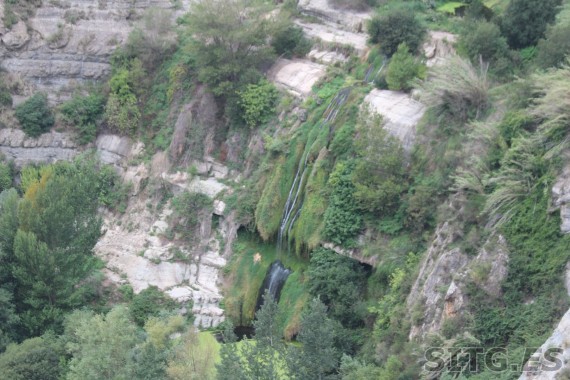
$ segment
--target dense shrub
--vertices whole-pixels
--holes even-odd
[[[404,151],[400,142],[397,138],[389,135],[382,125],[382,120],[380,116],[364,113],[358,126],[355,147],[359,157],[353,173],[353,183],[355,187],[354,198],[359,209],[364,212],[370,212],[382,216],[386,216],[398,208],[400,197],[405,188]]]
[[[62,115],[62,119],[68,124],[75,127],[77,131],[77,137],[80,144],[85,144],[95,140],[97,129],[97,125],[103,114],[104,110],[105,100],[103,96],[98,94],[92,94],[87,96],[76,96],[62,105],[60,111]]]
[[[398,46],[398,50],[392,57],[388,66],[386,76],[386,81],[389,89],[399,91],[408,91],[412,89],[412,83],[414,79],[420,76],[423,68],[422,64],[418,62],[412,54],[410,54],[408,47],[405,42]]]
[[[289,58],[294,56],[301,57],[305,56],[311,50],[311,42],[305,37],[302,29],[295,25],[289,25],[283,28],[282,28],[275,33],[271,42],[271,45],[277,55]]]
[[[7,164],[3,163],[0,162],[0,192],[10,188],[12,184],[12,176],[11,169]]]
[[[107,101],[105,112],[106,119],[110,127],[124,134],[130,134],[134,133],[139,123],[141,115],[138,106],[138,102],[130,78],[129,72],[125,67],[113,75],[109,83],[111,88],[111,92]]]
[[[392,9],[380,15],[376,16],[369,21],[368,30],[371,43],[379,43],[383,53],[390,56],[396,52],[399,45],[405,42],[412,53],[416,52],[421,44],[426,33],[426,29],[412,11],[407,9]]]
[[[558,6],[561,4],[561,0],[511,0],[501,22],[501,28],[503,33],[507,38],[508,43],[510,47],[518,49],[527,47],[536,44],[541,37],[543,37],[548,25],[553,22],[557,13]]]
[[[246,123],[250,128],[254,128],[268,121],[269,117],[274,113],[274,106],[277,100],[278,93],[274,85],[266,80],[261,80],[259,83],[246,85],[245,90],[239,91],[239,104],[242,109],[242,116]]]
[[[180,234],[182,238],[190,241],[199,236],[196,232],[196,230],[200,223],[200,219],[204,217],[204,212],[210,212],[212,205],[212,201],[207,195],[199,193],[185,191],[179,195],[172,199],[172,205],[173,211],[171,223],[174,232]]]
[[[322,248],[316,250],[312,253],[309,268],[307,272],[309,293],[314,297],[318,297],[326,305],[330,307],[330,315],[339,321],[346,327],[356,327],[362,323],[361,313],[357,311],[361,300],[363,299],[363,292],[365,287],[366,275],[362,268],[357,261],[337,254],[335,252]]]
[[[227,1],[223,0],[200,0],[195,3],[183,22],[188,28],[186,32],[188,36],[192,36],[192,43],[188,46],[192,61],[197,73],[198,80],[208,85],[215,95],[227,98],[235,97],[236,91],[245,84],[256,83],[261,75],[259,69],[273,57],[272,49],[267,45],[268,22],[265,16],[266,7],[251,7],[250,1],[244,0]]]
[[[506,39],[502,36],[499,28],[496,24],[485,21],[481,21],[474,23],[468,23],[462,32],[459,41],[460,47],[464,54],[468,56],[472,62],[479,63],[480,59],[490,64],[490,70],[500,75],[505,75],[510,70],[512,70],[512,63],[510,59],[510,53]]]
[[[570,25],[558,25],[551,28],[547,31],[545,39],[541,39],[538,43],[538,54],[536,58],[537,64],[542,68],[548,68],[562,65],[566,62],[566,58],[570,53]]]
[[[158,316],[159,312],[166,310],[172,310],[176,305],[175,301],[161,291],[155,286],[150,286],[134,296],[129,307],[130,313],[133,319],[141,328],[149,318],[154,316]]]
[[[362,227],[362,217],[358,211],[354,196],[355,191],[355,187],[352,181],[352,173],[354,169],[354,164],[350,162],[339,162],[329,177],[328,185],[332,192],[329,201],[329,205],[324,215],[325,221],[324,234],[326,238],[336,244],[348,246],[354,244],[353,240]]]
[[[47,335],[26,340],[19,344],[10,345],[5,353],[0,356],[0,372],[5,379],[22,380],[56,380],[61,378],[63,370],[62,362],[65,362],[65,347],[63,341],[51,335]]]
[[[36,137],[43,133],[48,131],[54,124],[54,117],[52,112],[49,107],[47,97],[44,93],[37,93],[16,108],[15,115],[22,127],[25,133],[32,137]]]

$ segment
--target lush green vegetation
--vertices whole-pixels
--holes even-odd
[[[253,320],[259,291],[268,269],[272,262],[278,259],[282,261],[285,267],[290,268],[293,272],[282,290],[280,301],[280,308],[284,316],[280,326],[287,336],[291,337],[298,333],[299,327],[299,316],[307,300],[307,295],[305,286],[306,278],[305,274],[307,263],[293,256],[279,254],[274,244],[266,244],[250,234],[240,235],[234,249],[234,254],[226,269],[228,275],[230,275],[229,281],[232,285],[226,292],[224,303],[226,313],[236,325],[243,326],[250,325]]]
[[[32,137],[36,137],[43,133],[48,131],[54,124],[54,116],[48,104],[47,94],[37,93],[16,108],[15,115],[25,133]]]
[[[565,162],[570,114],[568,2],[531,0],[435,2],[432,8],[423,1],[330,1],[337,9],[370,9],[375,13],[368,26],[371,50],[366,63],[355,59],[333,65],[304,102],[290,99],[263,78],[275,57],[303,57],[311,45],[293,21],[295,3],[288,1],[268,17],[276,5],[268,1],[201,1],[174,26],[170,11],[152,9],[135,22],[134,32],[112,58],[112,72],[107,84],[79,92],[53,112],[44,94],[36,94],[14,110],[24,132],[34,137],[50,129],[56,120],[76,132],[79,144],[89,143],[105,128],[142,140],[146,147],[145,162],[157,150],[168,150],[178,110],[201,90],[214,93],[217,123],[191,123],[185,136],[185,158],[174,167],[196,174],[186,163],[203,157],[208,136],[208,154],[236,169],[248,166],[239,184],[227,179],[226,212],[248,229],[240,231],[225,273],[224,315],[235,325],[255,327],[256,338],[237,342],[229,322],[220,347],[211,334],[198,334],[190,325],[193,317],[178,315],[179,306],[154,286],[135,294],[129,284],[113,290],[102,285],[102,263],[92,253],[101,232],[100,206],[124,211],[129,192],[113,169],[85,157],[73,162],[20,169],[8,163],[0,163],[0,353],[0,373],[16,379],[176,379],[331,378],[354,379],[413,379],[425,375],[419,365],[424,346],[508,348],[511,361],[521,363],[530,355],[523,348],[541,345],[570,304],[562,278],[570,256],[570,235],[561,235],[559,213],[551,210],[551,189]],[[469,263],[454,280],[467,297],[457,317],[448,316],[432,334],[411,339],[425,321],[424,299],[411,306],[407,301],[437,226],[436,248]],[[361,105],[371,83],[389,90],[409,92],[419,86],[421,99],[429,109],[417,129],[415,146],[410,150],[383,128],[384,120]],[[212,200],[202,194],[183,192],[171,199],[172,212],[165,238],[180,238],[191,247],[196,242],[201,222],[211,219]],[[426,71],[420,51],[428,28],[457,32],[457,56]],[[259,290],[270,264],[277,259],[292,270],[277,304],[269,298],[255,315]],[[492,295],[484,285],[491,265],[476,259],[482,248],[492,251],[503,237],[509,258],[505,277]],[[279,252],[275,245],[287,200],[292,193],[296,199]],[[480,373],[441,373],[441,378],[496,379],[496,374],[481,369]],[[24,14],[14,1],[7,1],[4,18],[8,28]],[[10,112],[13,87],[1,83],[0,108]],[[335,250],[374,264],[370,267],[322,246],[332,242]],[[444,294],[449,284],[442,282],[440,291]]]
[[[63,121],[67,124],[77,129],[77,139],[80,144],[85,144],[94,141],[97,133],[98,125],[103,113],[105,102],[105,98],[100,94],[94,93],[86,96],[79,95],[64,103],[60,108]]]
[[[426,30],[411,8],[401,7],[391,9],[370,20],[368,27],[368,31],[371,43],[379,43],[383,53],[389,56],[393,55],[397,51],[399,44],[406,43],[412,53],[417,53],[425,35]]]

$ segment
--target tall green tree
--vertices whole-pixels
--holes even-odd
[[[15,311],[15,307],[12,301],[13,295],[8,290],[0,288],[0,352],[4,351],[7,345],[17,339],[17,330],[19,322],[19,318]]]
[[[65,351],[62,340],[52,335],[46,335],[26,340],[19,344],[10,344],[4,354],[0,355],[0,375],[3,379],[20,380],[60,380],[64,367],[62,364],[65,359]]]
[[[97,380],[104,379],[129,380],[133,378],[133,357],[132,352],[138,341],[135,324],[129,318],[129,312],[125,307],[117,306],[104,316],[82,311],[76,312],[69,316],[66,325],[67,349],[73,356],[69,364],[68,380]]]
[[[355,146],[359,157],[352,177],[355,189],[354,197],[360,210],[373,213],[379,216],[388,216],[396,211],[400,202],[400,196],[406,187],[405,154],[401,142],[384,129],[381,116],[364,111],[360,117],[357,129],[357,136],[355,140]]]
[[[381,51],[386,55],[391,56],[396,52],[399,45],[405,42],[412,53],[417,52],[426,34],[426,29],[415,15],[411,9],[401,8],[396,8],[387,11],[374,17],[369,21],[368,30],[370,38],[370,42],[380,44]]]
[[[259,379],[268,380],[282,379],[286,375],[287,367],[285,357],[285,348],[278,318],[279,311],[277,303],[267,290],[263,296],[264,300],[263,306],[256,312],[256,319],[253,324],[255,329],[255,339],[240,342],[239,346],[235,341],[235,335],[231,329],[231,324],[227,325],[224,335],[226,342],[221,350],[221,362],[217,367],[217,380],[255,380]]]
[[[97,214],[98,200],[97,179],[97,168],[92,160],[80,159],[76,162],[59,164],[43,172],[39,180],[31,182],[18,206],[17,219],[18,231],[14,234],[11,271],[15,280],[16,298],[22,322],[29,334],[38,334],[49,328],[57,328],[61,324],[64,312],[84,304],[93,290],[86,279],[94,272],[97,261],[93,254],[92,250],[100,235],[101,221]]]
[[[278,319],[279,311],[277,303],[267,290],[263,296],[264,302],[262,307],[257,311],[255,320],[253,323],[255,330],[255,341],[245,346],[246,368],[247,379],[280,379],[285,366],[284,359],[284,344],[282,340],[282,333]]]
[[[220,362],[216,365],[217,375],[217,380],[245,380],[246,378],[244,370],[241,361],[242,357],[240,354],[237,342],[237,337],[234,332],[234,326],[229,320],[225,322],[225,324],[223,335],[224,343],[220,350]]]
[[[561,0],[511,0],[504,14],[501,24],[501,28],[508,41],[510,47],[518,49],[524,48],[536,44],[544,35],[548,25],[553,22],[558,11]]]
[[[189,47],[194,63],[200,81],[209,85],[215,95],[229,97],[233,96],[240,84],[256,83],[260,76],[259,69],[267,60],[272,58],[272,52],[267,43],[267,37],[270,33],[271,18],[265,17],[266,7],[262,1],[250,0],[200,0],[193,5],[191,10],[185,20],[188,34],[194,37]]]
[[[330,315],[339,321],[346,327],[356,327],[362,323],[361,314],[358,310],[362,300],[365,283],[365,274],[357,261],[344,256],[339,255],[332,251],[322,248],[312,252],[309,268],[307,272],[309,293],[314,297],[318,297],[323,303],[329,307]]]
[[[14,239],[19,224],[18,219],[18,206],[20,199],[16,190],[11,188],[0,193],[0,286],[6,285],[6,283],[10,282],[12,277],[11,272],[11,267],[13,260],[13,251]]]
[[[320,380],[329,378],[332,373],[338,366],[338,355],[337,351],[334,347],[334,327],[333,322],[328,318],[326,306],[316,297],[310,303],[301,320],[301,326],[297,341],[302,344],[298,347],[292,346],[289,351],[288,356],[289,369],[296,380]]]

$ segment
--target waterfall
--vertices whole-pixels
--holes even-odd
[[[256,311],[260,309],[263,304],[263,295],[267,289],[269,293],[276,302],[278,302],[281,291],[288,277],[291,273],[291,270],[285,268],[280,260],[275,260],[270,266],[268,270],[264,280],[261,288],[260,288],[256,305]]]
[[[278,232],[277,246],[278,252],[281,252],[284,239],[289,235],[295,222],[301,214],[303,203],[304,188],[309,172],[309,157],[314,144],[314,141],[311,146],[307,144],[297,166],[296,172],[285,203]],[[276,260],[270,265],[262,285],[259,291],[256,307],[256,312],[263,304],[263,295],[267,289],[271,296],[278,302],[281,291],[291,271],[283,266],[280,260]],[[340,90],[330,102],[322,116],[319,127],[322,128],[335,120],[340,110],[350,95],[351,88],[349,87]]]
[[[365,76],[364,83],[369,84],[373,84],[374,82],[385,66],[387,61],[387,57],[385,55],[381,66],[375,73],[374,69],[374,65],[372,62],[368,68],[365,74]]]
[[[305,152],[299,161],[295,176],[285,204],[278,232],[277,245],[278,251],[282,250],[284,240],[291,231],[294,224],[301,212],[303,197],[303,191],[307,176],[309,172],[308,161],[312,146],[308,146],[308,150],[305,146]],[[351,87],[347,87],[340,90],[331,101],[323,114],[319,129],[335,120],[341,108],[346,101],[351,91]]]

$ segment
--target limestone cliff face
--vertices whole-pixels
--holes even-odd
[[[428,334],[440,332],[444,322],[448,319],[461,317],[467,310],[468,301],[465,291],[465,285],[467,281],[473,281],[491,297],[495,298],[501,295],[500,285],[507,275],[508,252],[507,243],[502,235],[492,234],[478,250],[476,255],[467,255],[457,244],[462,240],[463,222],[452,218],[440,224],[436,229],[433,240],[422,261],[419,272],[407,300],[408,311],[413,324],[409,336],[410,340],[424,341]],[[459,195],[451,200],[449,206],[455,215],[462,215],[462,202]]]
[[[553,210],[560,209],[561,225],[561,232],[566,233],[570,233],[570,165],[567,165],[564,169],[562,173],[557,179],[552,189],[552,205]]]
[[[56,102],[61,98],[65,98],[74,86],[88,81],[99,80],[107,76],[110,70],[109,59],[114,50],[125,42],[133,26],[133,21],[146,9],[151,7],[172,8],[179,14],[188,8],[190,1],[181,1],[179,7],[174,8],[174,2],[167,0],[63,0],[59,1],[46,1],[35,11],[35,15],[25,22],[21,21],[7,29],[0,24],[0,66],[9,73],[22,79],[30,88],[47,92],[52,102]],[[0,20],[4,13],[4,7],[0,7]]]
[[[18,129],[0,129],[0,151],[8,161],[14,161],[16,167],[21,167],[29,163],[48,163],[63,160],[71,160],[78,152],[77,147],[71,136],[65,133],[52,132],[43,134],[37,138],[33,138],[27,137],[23,131]]]

